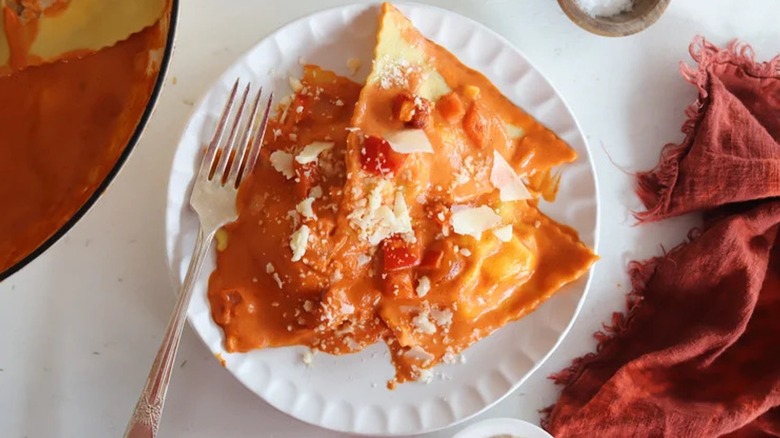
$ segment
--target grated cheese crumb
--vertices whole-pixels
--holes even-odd
[[[378,60],[379,68],[375,68],[376,78],[379,82],[380,89],[388,89],[394,87],[408,88],[408,79],[415,69],[407,60],[402,58],[398,59],[394,59],[389,56],[386,56]]]
[[[412,359],[419,361],[424,365],[435,359],[434,355],[428,352],[421,347],[416,345],[412,347],[403,354]]]
[[[419,278],[417,287],[416,288],[416,292],[418,297],[424,297],[430,291],[431,287],[430,281],[427,276],[423,276]]]
[[[309,237],[310,233],[310,228],[306,225],[301,225],[301,227],[292,234],[290,238],[290,247],[293,252],[293,257],[292,255],[291,261],[295,262],[301,260],[306,251]]]
[[[281,289],[283,288],[283,283],[281,279],[278,274],[279,273],[274,272],[272,276],[272,277],[275,281],[280,290]]]
[[[312,367],[313,361],[313,354],[311,350],[307,350],[303,352],[302,356],[302,360],[305,365],[309,367]]]
[[[370,178],[368,182],[374,186],[368,192],[368,197],[359,200],[356,207],[348,216],[350,226],[357,231],[360,239],[368,241],[370,245],[376,245],[386,238],[394,234],[400,234],[407,242],[416,242],[408,209],[402,193],[398,192],[392,198],[393,184],[385,179]],[[393,207],[389,205],[390,199],[393,199]]]
[[[431,309],[430,314],[433,321],[441,327],[447,329],[449,328],[452,322],[453,314],[450,309],[442,309],[442,310],[434,308],[435,309]]]
[[[295,174],[293,166],[293,159],[292,155],[286,152],[279,150],[272,152],[270,156],[270,161],[273,168],[284,175],[288,180],[293,178]]]
[[[269,274],[274,272],[275,270],[275,269],[272,263],[268,262],[266,266],[266,272],[269,273]]]
[[[431,334],[436,333],[437,329],[435,324],[432,323],[429,319],[429,313],[427,310],[423,310],[411,320],[414,326],[416,331],[426,334]]]
[[[301,214],[305,218],[315,220],[317,217],[313,210],[312,204],[316,199],[312,197],[308,197],[299,202],[296,206],[296,211]]]

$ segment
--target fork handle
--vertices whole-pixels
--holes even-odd
[[[125,438],[145,438],[156,437],[160,422],[163,406],[186,317],[187,311],[192,294],[194,282],[199,274],[208,249],[214,235],[214,231],[206,235],[201,225],[197,235],[193,255],[173,312],[167,326],[164,338],[154,361],[142,393],[139,398],[124,435]]]

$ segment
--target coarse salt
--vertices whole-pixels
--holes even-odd
[[[633,7],[633,0],[576,0],[577,3],[585,13],[591,16],[608,17],[616,15],[629,10]]]

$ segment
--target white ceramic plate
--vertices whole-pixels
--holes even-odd
[[[522,420],[510,418],[494,418],[482,421],[471,425],[461,431],[452,438],[488,438],[502,436],[525,438],[553,438],[550,434],[543,429],[531,423]]]
[[[206,294],[207,274],[214,269],[214,256],[207,259],[188,312],[189,322],[213,352],[222,354],[228,370],[250,389],[277,408],[301,420],[333,430],[370,435],[415,434],[447,427],[470,417],[495,404],[520,385],[552,352],[569,328],[583,301],[590,274],[565,288],[529,316],[507,326],[468,349],[464,364],[438,366],[433,383],[407,383],[390,392],[384,385],[394,374],[384,345],[375,345],[360,353],[344,356],[315,355],[313,367],[307,367],[301,359],[304,348],[267,349],[243,354],[230,354],[223,352],[221,331],[211,320]],[[300,59],[349,75],[345,60],[354,56],[362,60],[362,67],[356,79],[363,80],[370,69],[379,5],[353,5],[319,12],[287,25],[268,36],[237,61],[216,82],[198,104],[180,140],[170,176],[166,224],[166,248],[171,271],[179,284],[183,279],[194,244],[197,221],[187,202],[199,148],[208,142],[231,85],[237,76],[274,90],[279,97],[289,93],[288,76],[301,74]],[[557,203],[542,206],[544,211],[556,219],[575,227],[586,245],[596,246],[598,205],[595,178],[586,143],[571,112],[546,79],[506,40],[474,21],[442,9],[414,4],[404,4],[399,7],[425,35],[449,49],[468,65],[484,73],[512,100],[527,110],[574,147],[581,158],[565,168]]]

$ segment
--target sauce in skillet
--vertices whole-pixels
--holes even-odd
[[[0,272],[9,268],[33,251],[55,232],[84,204],[114,165],[133,132],[147,104],[160,67],[149,50],[161,47],[163,38],[158,23],[110,47],[80,58],[31,67],[0,77],[0,203],[3,207],[0,216]],[[12,33],[17,45],[25,43],[21,35]]]

